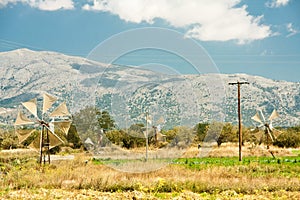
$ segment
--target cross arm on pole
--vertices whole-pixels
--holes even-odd
[[[238,85],[245,84],[249,84],[249,82],[244,82],[246,81],[242,82],[241,82],[237,81],[239,82],[229,83],[229,85]]]

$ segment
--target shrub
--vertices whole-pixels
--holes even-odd
[[[5,149],[16,148],[18,145],[18,141],[17,137],[14,133],[13,131],[3,132],[1,130],[0,137],[0,149]]]
[[[274,145],[278,146],[279,147],[284,147],[288,148],[290,147],[295,148],[300,146],[300,133],[296,131],[292,130],[288,130],[279,135],[278,137],[274,143]]]

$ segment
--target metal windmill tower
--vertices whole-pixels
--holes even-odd
[[[280,131],[275,129],[272,124],[273,120],[279,117],[279,115],[275,109],[274,109],[272,113],[267,120],[261,110],[254,115],[251,119],[255,121],[261,123],[255,128],[257,129],[264,128],[264,134],[260,140],[265,139],[266,145],[267,145],[267,149],[269,149],[270,141],[274,142],[279,134],[281,133]],[[270,152],[274,158],[274,156],[273,153],[270,150]]]
[[[65,142],[55,133],[55,130],[60,129],[64,134],[68,133],[71,123],[71,116],[68,110],[65,102],[62,103],[48,115],[48,111],[57,100],[57,98],[46,93],[43,96],[43,102],[42,113],[38,112],[37,99],[35,98],[23,103],[22,104],[31,115],[25,115],[23,112],[19,111],[14,125],[16,133],[18,137],[20,143],[24,142],[34,131],[35,133],[36,128],[40,129],[40,133],[32,142],[29,146],[40,151],[40,158],[39,160],[40,164],[43,162],[46,163],[46,157],[47,155],[47,160],[50,164],[50,149],[51,149]],[[27,129],[31,126],[31,128]]]

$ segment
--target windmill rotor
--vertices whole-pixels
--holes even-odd
[[[26,102],[21,103],[29,115],[24,114],[21,110],[19,110],[14,126],[17,135],[20,143],[22,143],[30,137],[35,131],[38,127],[40,130],[40,134],[36,137],[33,140],[28,146],[40,151],[40,163],[42,163],[43,158],[45,164],[46,160],[46,153],[48,156],[48,161],[50,164],[50,155],[49,150],[55,147],[64,143],[63,139],[58,135],[56,130],[58,129],[67,136],[71,123],[71,116],[68,110],[65,102],[61,103],[60,105],[49,114],[48,113],[49,110],[57,100],[57,98],[46,93],[43,96],[43,104],[42,111],[38,113],[37,98],[32,99]],[[40,118],[39,113],[41,116]]]
[[[262,128],[264,128],[264,133],[265,135],[260,138],[266,138],[267,149],[269,149],[269,141],[270,139],[273,143],[277,138],[277,137],[281,132],[273,127],[272,123],[274,119],[275,119],[279,117],[279,115],[275,109],[274,109],[270,116],[269,116],[267,120],[266,119],[263,114],[262,110],[257,111],[256,113],[251,119],[255,121],[261,123],[253,130],[258,130]],[[273,153],[272,155],[274,156]]]

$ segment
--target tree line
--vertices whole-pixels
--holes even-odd
[[[126,149],[141,147],[145,147],[145,124],[141,123],[133,124],[128,128],[118,128],[108,111],[101,111],[94,107],[87,107],[73,115],[73,122],[67,135],[63,135],[62,133],[57,133],[64,139],[64,146],[75,148],[83,148],[87,145],[85,143],[89,137],[90,145],[102,147],[114,144]],[[148,129],[149,144],[157,148],[168,146],[173,147],[186,147],[191,144],[200,144],[203,142],[216,142],[219,147],[223,143],[230,142],[234,143],[238,142],[238,128],[237,126],[227,122],[212,122],[208,123],[205,122],[197,124],[193,127],[177,126],[167,130],[162,129],[159,133],[164,137],[157,140],[157,131],[154,126]],[[281,147],[300,147],[300,125],[287,128],[278,128],[281,133],[272,144]],[[19,148],[28,146],[38,131],[31,136],[22,144],[18,144],[18,139],[13,127],[8,127],[2,126],[0,129],[0,149]],[[266,142],[266,136],[263,131],[253,130],[249,127],[243,127],[243,143],[247,142],[256,145],[258,145]],[[55,148],[58,151],[60,147]]]

